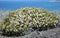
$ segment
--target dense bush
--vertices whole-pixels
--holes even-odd
[[[0,23],[1,29],[1,30],[3,33],[4,34],[11,35],[15,35],[20,34],[27,30],[29,28],[31,28],[36,29],[34,28],[40,29],[44,29],[48,27],[56,27],[56,25],[58,22],[58,18],[57,14],[51,12],[47,10],[36,8],[20,8],[22,9],[17,9],[19,10],[9,12],[9,13],[3,21],[3,22]]]

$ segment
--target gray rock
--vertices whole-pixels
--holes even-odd
[[[31,32],[31,28],[29,32],[31,33],[24,35],[26,36],[21,36],[15,37],[17,36],[12,37],[8,37],[6,36],[0,35],[0,38],[60,38],[60,28],[53,28],[55,29],[50,29],[46,31],[40,31],[42,32],[38,31],[35,31]]]

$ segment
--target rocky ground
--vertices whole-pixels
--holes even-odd
[[[41,31],[36,31],[32,32],[30,31],[26,33],[30,33],[30,34],[22,36],[11,36],[11,37],[0,35],[0,38],[60,38],[60,28],[53,28],[55,29],[51,29],[46,31],[42,31],[40,32]]]
[[[0,11],[0,19],[4,18],[5,16],[6,15],[10,12],[8,11]]]

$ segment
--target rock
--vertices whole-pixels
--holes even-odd
[[[16,37],[16,36],[9,37],[1,35],[0,34],[0,38],[60,38],[60,28],[53,28],[55,29],[51,29],[44,31],[36,31],[30,32],[30,34],[24,36],[20,36]],[[30,30],[32,30],[31,28]]]
[[[60,28],[54,28],[56,29],[52,29],[45,31],[40,31],[42,32],[36,31],[35,31],[29,34],[30,35],[25,35],[24,38],[60,38]],[[22,36],[22,38],[23,38],[23,37]]]

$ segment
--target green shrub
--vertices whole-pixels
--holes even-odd
[[[52,26],[56,27],[56,25],[58,22],[58,18],[57,14],[51,12],[47,10],[36,8],[24,8],[20,9],[17,9],[19,10],[9,12],[9,13],[1,24],[0,27],[1,25],[1,29],[3,32],[3,34],[12,35],[20,34],[27,30],[29,28],[37,27],[35,28],[39,29],[37,28],[41,27],[45,28],[46,26],[46,28],[51,26],[52,28]]]

